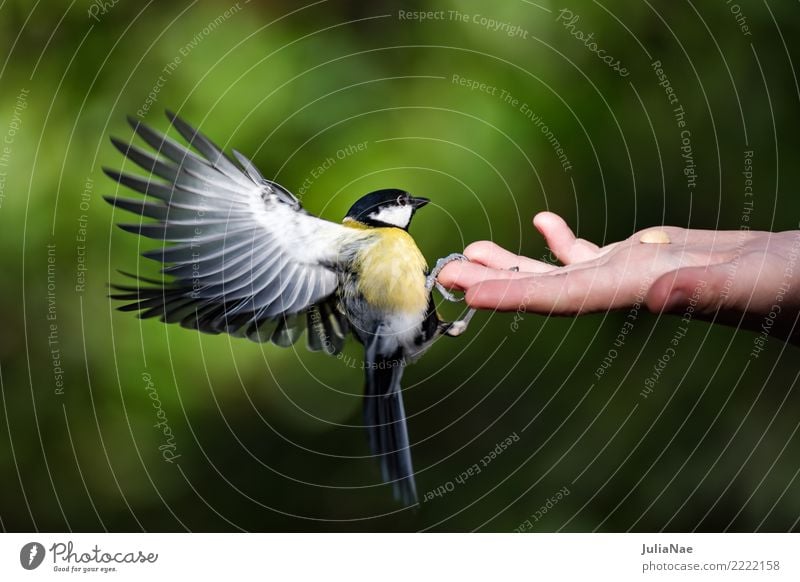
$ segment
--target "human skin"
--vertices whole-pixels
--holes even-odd
[[[650,312],[682,314],[691,306],[695,317],[761,332],[766,324],[770,334],[800,346],[800,231],[769,232],[745,230],[720,231],[659,227],[639,231],[627,239],[601,247],[576,237],[564,220],[554,213],[542,212],[533,217],[533,225],[544,237],[551,252],[564,266],[559,266],[514,254],[489,241],[472,242],[463,252],[471,261],[449,263],[440,274],[437,280],[446,287],[465,291],[466,304],[475,308],[569,316],[629,308],[643,297]],[[639,240],[647,231],[663,231],[671,241],[667,244],[644,243]]]

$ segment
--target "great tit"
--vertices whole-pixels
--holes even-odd
[[[445,322],[437,314],[432,292],[436,286],[447,300],[457,300],[435,281],[445,263],[466,258],[456,253],[442,259],[429,272],[425,259],[407,230],[415,212],[430,201],[399,189],[374,190],[354,203],[340,225],[309,214],[290,191],[264,177],[246,157],[234,150],[238,165],[202,134],[169,111],[166,116],[195,152],[134,119],[128,118],[135,132],[154,150],[156,155],[129,143],[112,138],[113,146],[150,175],[141,177],[103,168],[107,175],[121,184],[148,196],[143,199],[105,197],[113,206],[156,221],[119,225],[121,229],[171,244],[142,254],[163,263],[164,280],[147,279],[134,275],[136,285],[111,285],[117,292],[110,297],[127,302],[118,309],[138,312],[141,318],[159,317],[161,321],[214,334],[225,333],[288,348],[306,331],[309,350],[339,354],[349,333],[364,346],[365,387],[362,413],[372,454],[379,457],[383,481],[392,484],[395,498],[407,505],[418,502],[400,382],[405,366],[418,358],[440,336],[458,336],[466,329],[473,311],[457,322]]]

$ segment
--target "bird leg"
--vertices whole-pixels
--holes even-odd
[[[452,253],[446,257],[438,259],[435,265],[428,275],[426,281],[426,288],[429,293],[435,286],[446,300],[452,302],[458,302],[463,301],[463,298],[458,298],[440,284],[437,280],[438,275],[447,264],[456,261],[470,261],[465,255],[458,253]]]
[[[464,318],[453,322],[444,323],[443,333],[451,337],[459,337],[467,328],[469,323],[477,310],[473,308],[470,308]]]
[[[428,275],[426,281],[426,288],[430,293],[435,286],[446,301],[457,302],[463,301],[463,298],[458,298],[440,284],[437,280],[438,275],[447,264],[456,261],[470,261],[467,257],[460,253],[453,253],[445,257],[438,259],[435,265]],[[470,321],[475,313],[475,309],[469,309],[467,313],[463,319],[452,322],[441,322],[441,332],[451,337],[456,337],[462,334],[467,328]]]

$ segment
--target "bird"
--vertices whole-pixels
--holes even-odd
[[[439,316],[433,294],[434,287],[447,301],[460,301],[435,280],[442,268],[450,262],[468,260],[458,252],[437,260],[432,270],[408,230],[414,215],[430,201],[399,188],[385,188],[370,192],[356,200],[339,224],[306,212],[297,196],[276,182],[265,178],[249,159],[234,149],[232,159],[212,141],[170,110],[166,116],[186,145],[130,116],[127,122],[150,150],[112,136],[112,145],[145,172],[144,176],[103,168],[105,174],[120,185],[144,195],[141,199],[105,195],[107,203],[138,216],[137,222],[118,224],[123,230],[162,242],[162,247],[144,252],[142,256],[162,263],[160,279],[119,271],[136,282],[112,285],[111,299],[123,302],[117,309],[206,333],[223,334],[288,347],[296,343],[305,330],[309,350],[338,356],[351,336],[364,347],[363,421],[371,454],[379,460],[382,481],[391,485],[395,500],[405,506],[419,504],[401,385],[404,368],[417,360],[441,336],[461,336],[475,312],[470,308],[462,319],[449,322]]]

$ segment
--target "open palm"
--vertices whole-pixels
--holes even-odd
[[[571,315],[626,308],[643,301],[651,311],[681,313],[689,309],[698,317],[758,330],[767,318],[772,332],[797,342],[799,334],[796,324],[800,310],[800,232],[718,231],[662,227],[640,231],[625,240],[601,247],[576,237],[565,221],[556,214],[545,212],[535,215],[533,222],[563,267],[514,254],[489,241],[474,242],[463,252],[472,262],[452,263],[442,271],[438,280],[446,287],[464,290],[470,307],[508,311],[522,310],[544,314]],[[643,234],[665,233],[670,243],[650,244],[642,242]]]

